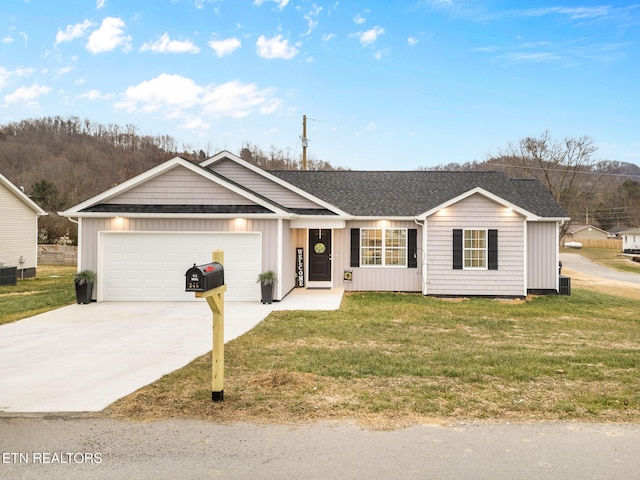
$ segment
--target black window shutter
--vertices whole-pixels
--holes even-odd
[[[463,233],[462,229],[453,229],[453,269],[463,269]]]
[[[407,264],[408,268],[417,268],[417,229],[408,229],[407,257],[408,255]]]
[[[351,237],[350,260],[350,267],[359,267],[360,253],[360,229],[352,228],[351,231]]]
[[[488,232],[488,270],[498,270],[498,230],[490,229]]]

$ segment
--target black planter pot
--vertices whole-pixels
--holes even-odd
[[[261,288],[262,304],[271,304],[273,300],[273,283],[269,283],[271,284],[261,284]]]
[[[90,282],[86,282],[81,285],[77,283],[75,284],[77,300],[77,304],[88,304],[93,300],[91,300],[93,288],[94,283]]]

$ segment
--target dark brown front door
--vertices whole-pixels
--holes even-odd
[[[308,281],[331,281],[331,229],[309,229],[309,272]]]

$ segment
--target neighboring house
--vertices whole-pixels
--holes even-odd
[[[609,238],[621,238],[622,236],[622,232],[626,230],[629,230],[629,227],[624,226],[626,227],[615,227],[611,228],[608,230],[608,234]]]
[[[97,269],[97,301],[164,301],[193,299],[194,294],[184,292],[184,272],[194,264],[209,263],[213,249],[225,251],[226,300],[258,301],[261,297],[257,277],[261,271],[273,270],[277,276],[274,299],[280,300],[296,287],[317,288],[343,287],[347,290],[419,292],[438,296],[490,296],[523,297],[529,292],[558,292],[559,224],[569,218],[544,187],[536,180],[511,180],[499,172],[382,171],[289,171],[267,172],[224,150],[198,165],[177,157],[65,211],[60,214],[79,221],[79,269]]]
[[[591,225],[577,224],[571,224],[568,228],[563,240],[563,244],[568,241],[577,242],[584,240],[605,240],[609,237],[609,233],[597,227]]]
[[[38,230],[38,217],[48,214],[34,202],[19,188],[14,185],[4,176],[0,173],[0,267],[16,267],[17,277],[22,278],[35,277],[37,268]]]
[[[640,254],[640,228],[632,228],[620,232],[620,237],[621,235],[623,241],[622,248],[623,253],[632,254]]]

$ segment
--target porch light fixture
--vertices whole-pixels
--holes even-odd
[[[117,216],[114,219],[115,226],[122,228],[124,223],[124,221],[123,217]]]
[[[247,220],[244,218],[235,218],[233,222],[235,231],[236,230],[245,230],[247,226]]]

